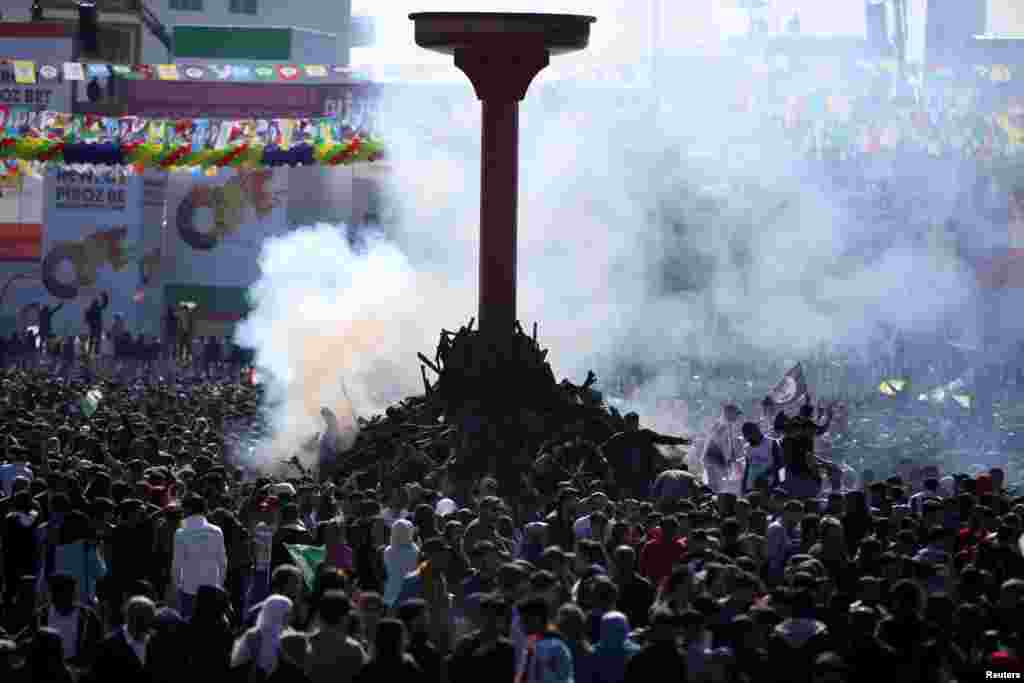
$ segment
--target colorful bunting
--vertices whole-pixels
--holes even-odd
[[[348,122],[335,118],[226,121],[199,119],[171,120],[124,117],[118,118],[31,111],[15,108],[2,108],[0,112],[0,162],[18,162],[113,165],[126,165],[174,170],[293,165],[319,165],[332,166],[379,159],[383,154],[383,145],[365,130],[354,129]]]

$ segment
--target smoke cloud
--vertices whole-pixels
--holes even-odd
[[[590,367],[606,378],[626,364],[642,367],[659,392],[669,393],[683,356],[713,360],[800,360],[823,345],[862,352],[880,323],[929,334],[953,317],[970,337],[973,327],[971,275],[947,236],[936,230],[955,210],[948,193],[955,171],[923,183],[914,198],[929,208],[923,219],[881,214],[864,204],[867,190],[834,187],[809,173],[798,150],[781,138],[776,126],[751,131],[749,118],[733,113],[737,83],[696,60],[666,75],[657,92],[645,89],[538,81],[522,104],[519,231],[519,316],[526,326],[537,320],[557,375],[580,381]],[[320,406],[329,406],[351,431],[354,415],[367,415],[422,387],[415,352],[432,350],[441,327],[456,328],[475,314],[479,196],[479,105],[468,82],[388,88],[379,124],[389,146],[390,168],[384,194],[394,218],[361,249],[352,249],[344,227],[318,225],[267,241],[261,259],[262,277],[253,289],[256,308],[239,332],[239,341],[258,350],[257,362],[272,374],[276,438],[268,453],[285,456],[321,427]],[[666,412],[648,404],[645,413],[676,430]],[[764,394],[769,387],[748,387],[738,401]]]
[[[260,257],[261,278],[249,291],[255,308],[236,333],[239,343],[257,351],[256,364],[266,373],[268,404],[274,438],[256,451],[257,464],[267,466],[298,453],[312,436],[325,430],[320,408],[327,407],[337,416],[343,448],[354,440],[357,417],[368,417],[422,387],[418,366],[409,355],[435,341],[440,321],[445,321],[442,305],[445,288],[426,273],[417,273],[396,246],[375,235],[363,236],[355,248],[345,227],[321,224],[265,240]]]

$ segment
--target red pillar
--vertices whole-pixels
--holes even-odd
[[[512,333],[516,317],[516,295],[518,179],[518,102],[484,101],[482,107],[483,118],[482,135],[479,279],[479,302],[478,311],[480,327],[486,335],[493,332]]]
[[[455,64],[469,77],[482,104],[482,133],[479,292],[478,320],[481,333],[496,341],[512,335],[516,319],[516,290],[519,139],[519,104],[536,74],[548,64],[548,51],[542,45],[504,44],[499,42],[485,48],[455,50]]]

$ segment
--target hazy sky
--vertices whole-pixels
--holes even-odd
[[[353,0],[353,12],[376,17],[378,42],[375,48],[352,50],[353,65],[388,64],[450,64],[452,58],[416,48],[408,14],[417,11],[534,11],[590,14],[599,18],[593,28],[590,48],[584,52],[560,58],[568,63],[601,62],[634,63],[643,61],[649,53],[651,42],[650,8],[655,1],[660,1],[662,9],[662,47],[667,52],[691,50],[700,43],[736,36],[748,30],[749,20],[745,12],[731,7],[738,0],[547,0],[507,0],[491,3],[485,0]],[[772,30],[779,30],[794,13],[798,14],[805,34],[865,36],[865,0],[769,0],[763,15]],[[1024,36],[1024,0],[986,0],[988,4],[988,33]],[[927,0],[908,0],[909,26],[908,57],[915,62],[923,60]]]
[[[375,16],[377,21],[377,47],[352,51],[355,64],[390,63],[448,63],[451,58],[420,50],[413,44],[412,23],[407,19],[409,12],[437,10],[466,11],[540,11],[554,13],[564,12],[595,15],[598,19],[593,30],[589,57],[577,57],[598,61],[636,62],[648,54],[651,35],[649,13],[653,0],[551,0],[541,3],[534,0],[509,0],[491,3],[479,0],[389,0],[385,3],[355,0],[353,8],[354,13]],[[662,44],[667,51],[687,50],[698,42],[734,36],[745,32],[749,25],[747,13],[730,7],[734,0],[662,0]],[[780,28],[795,13],[799,14],[804,32],[825,35],[865,35],[864,0],[770,0],[770,6],[763,15],[772,30]],[[910,50],[912,54],[922,49],[926,0],[910,0],[911,29]],[[1019,2],[1023,0],[993,0],[993,2]]]

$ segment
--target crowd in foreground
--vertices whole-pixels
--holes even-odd
[[[813,460],[798,478],[793,458],[806,453],[810,423],[788,432],[783,418],[777,439],[742,423],[741,455],[748,464],[737,491],[711,487],[676,463],[639,491],[605,481],[556,481],[517,501],[500,495],[496,481],[485,478],[466,491],[443,476],[367,489],[357,478],[322,482],[303,475],[254,476],[238,458],[240,442],[258,415],[258,389],[228,380],[104,382],[100,404],[84,411],[80,399],[95,384],[41,370],[0,370],[0,493],[3,600],[0,615],[0,681],[16,683],[107,682],[179,683],[183,679],[339,683],[397,680],[413,682],[638,683],[649,681],[968,681],[1023,673],[1024,560],[1021,553],[1024,500],[1007,493],[999,467],[973,477],[913,466],[875,477],[863,471],[855,485],[813,486]],[[791,471],[784,481],[771,465],[778,453]]]

